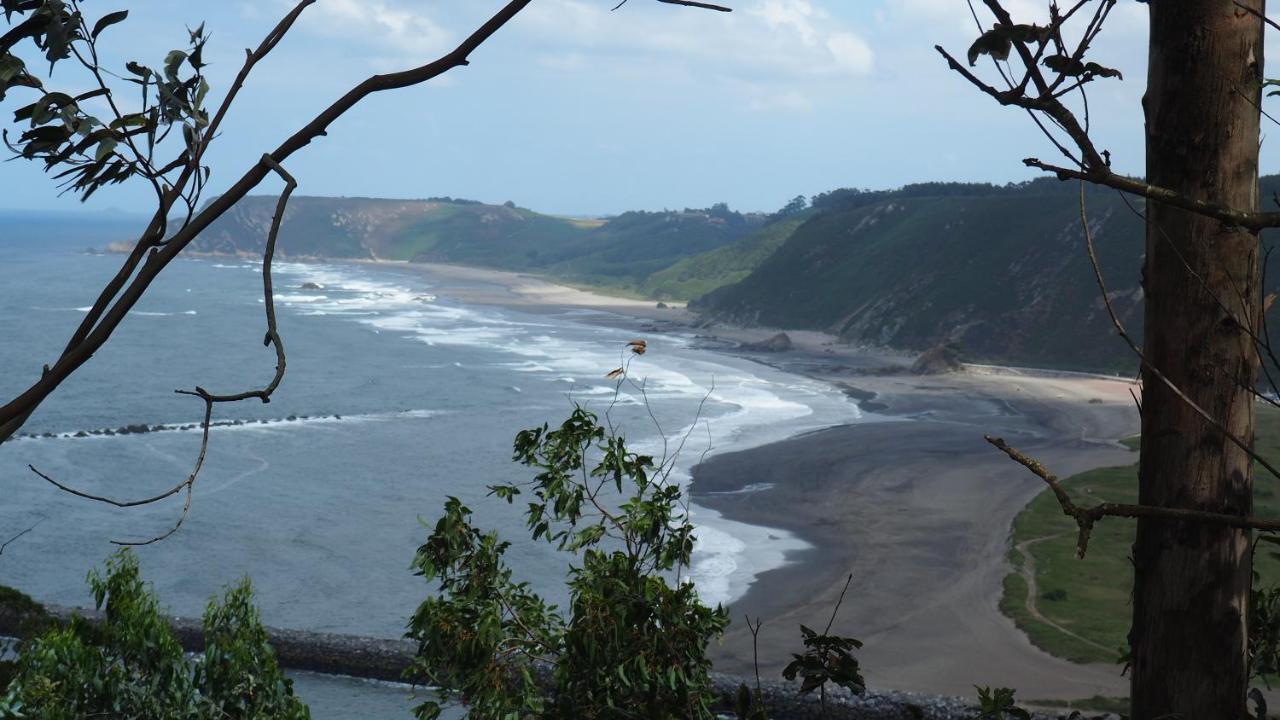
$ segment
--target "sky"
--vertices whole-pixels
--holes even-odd
[[[924,180],[1015,182],[1035,176],[1020,161],[1031,155],[1054,161],[1054,150],[1022,111],[1001,107],[949,70],[932,46],[939,43],[960,58],[978,33],[965,0],[723,0],[731,14],[632,0],[612,12],[617,0],[537,0],[471,56],[471,63],[425,85],[373,96],[338,121],[329,133],[287,161],[301,194],[385,197],[464,197],[571,215],[605,215],[632,209],[703,207],[723,201],[735,209],[773,211],[792,198],[842,187],[889,188]],[[415,67],[450,50],[503,4],[500,0],[318,0],[272,54],[254,70],[211,150],[211,195],[230,185],[254,162],[356,83],[373,74]],[[184,45],[186,27],[204,22],[211,36],[205,54],[215,102],[239,68],[244,56],[293,4],[285,0],[84,0],[86,14],[97,16],[128,5],[131,17],[103,34],[99,49],[115,67],[133,58],[158,67],[166,51]],[[1122,71],[1125,79],[1097,81],[1089,98],[1094,137],[1121,172],[1140,173],[1143,166],[1141,97],[1145,81],[1146,5],[1121,0],[1090,57]],[[18,160],[0,164],[0,209],[149,211],[152,194],[142,182],[103,190],[84,206],[59,191],[38,165]],[[1046,1],[1007,0],[1016,21],[1045,21]],[[68,62],[56,68],[53,84],[82,92],[88,79]],[[1263,171],[1280,169],[1280,151],[1263,141]],[[16,90],[0,107],[0,127],[14,127],[9,119],[19,96]],[[989,61],[977,67],[987,80],[999,81]],[[278,193],[274,179],[256,192]]]

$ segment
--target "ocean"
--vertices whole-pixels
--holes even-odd
[[[169,539],[137,550],[145,575],[168,610],[179,616],[198,616],[210,596],[244,574],[252,578],[265,623],[273,626],[386,637],[401,636],[407,617],[431,588],[407,568],[447,496],[457,496],[474,511],[478,526],[499,528],[512,545],[508,562],[550,600],[563,603],[567,557],[525,535],[519,509],[485,496],[489,485],[527,479],[531,473],[510,461],[516,431],[563,420],[577,402],[601,413],[614,402],[615,387],[604,375],[621,363],[635,330],[600,311],[531,311],[465,303],[449,297],[449,283],[419,269],[365,264],[277,262],[275,269],[276,303],[289,361],[286,378],[269,405],[254,400],[216,407],[208,454],[185,525]],[[89,605],[85,574],[112,552],[111,539],[143,540],[166,531],[179,518],[182,496],[143,508],[119,510],[61,493],[27,470],[28,463],[79,490],[124,499],[153,494],[185,479],[199,450],[201,403],[172,391],[199,385],[217,393],[261,387],[272,375],[275,354],[264,346],[260,268],[256,263],[233,258],[180,260],[169,268],[104,348],[40,408],[17,439],[0,446],[0,536],[37,526],[0,555],[0,581],[53,604]],[[634,449],[661,456],[684,444],[673,477],[682,482],[703,454],[743,449],[859,418],[856,406],[834,387],[702,346],[691,333],[645,334],[649,351],[630,365],[631,384],[619,391],[609,414]],[[0,396],[8,398],[24,389],[55,356],[122,258],[0,242]],[[805,542],[783,531],[734,523],[695,503],[690,511],[699,533],[691,575],[707,603],[732,603],[764,571],[780,565]],[[316,718],[409,717],[405,687],[304,674],[296,679]],[[138,423],[165,428],[155,433],[104,434]]]

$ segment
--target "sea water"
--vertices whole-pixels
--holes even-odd
[[[447,496],[457,496],[475,512],[475,525],[496,528],[514,543],[507,557],[519,577],[561,605],[568,559],[548,545],[528,541],[519,509],[488,497],[489,485],[527,480],[532,472],[511,462],[512,437],[521,429],[564,420],[576,402],[610,418],[635,450],[675,458],[671,480],[686,483],[689,468],[706,454],[741,449],[859,417],[856,407],[831,386],[699,347],[692,334],[647,334],[648,353],[636,357],[625,350],[636,332],[610,327],[606,317],[584,310],[532,314],[501,307],[464,304],[448,297],[448,284],[416,269],[353,264],[279,263],[275,266],[275,300],[288,357],[288,373],[270,404],[253,400],[216,407],[208,450],[182,530],[160,543],[137,549],[144,575],[172,614],[197,617],[210,596],[245,574],[252,578],[265,624],[282,627],[399,638],[408,616],[431,588],[407,568]],[[85,575],[114,550],[110,540],[145,540],[165,532],[180,518],[183,494],[144,508],[121,510],[61,493],[29,471],[28,464],[80,491],[122,499],[150,496],[180,483],[191,472],[199,449],[202,403],[172,391],[200,386],[219,394],[263,386],[271,377],[276,357],[263,343],[261,267],[236,259],[190,259],[170,266],[101,351],[44,403],[23,429],[24,436],[0,446],[0,536],[36,527],[0,555],[0,582],[21,588],[43,602],[89,605]],[[0,245],[0,396],[6,399],[23,390],[58,353],[122,258]],[[729,603],[804,543],[786,532],[734,523],[695,503],[689,510],[699,532],[690,576],[707,603]],[[404,688],[308,675],[297,680],[316,717],[407,717]],[[162,427],[153,433],[101,434],[138,423]],[[619,386],[605,375],[626,362],[629,381]]]

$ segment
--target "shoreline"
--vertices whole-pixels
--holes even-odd
[[[912,355],[846,346],[822,332],[786,330],[794,349],[778,353],[743,351],[739,346],[763,340],[779,330],[701,323],[685,309],[656,310],[655,303],[595,294],[525,274],[426,264],[422,272],[469,285],[462,293],[442,288],[444,296],[528,312],[582,309],[614,314],[583,320],[644,332],[696,332],[700,346],[832,385],[855,400],[865,416],[858,422],[807,432],[780,441],[711,456],[691,469],[690,499],[730,520],[788,531],[812,547],[789,555],[786,564],[759,574],[744,595],[731,605],[732,616],[765,619],[758,639],[760,671],[775,675],[800,646],[799,623],[814,626],[829,617],[849,573],[854,579],[832,631],[864,641],[859,656],[869,687],[969,697],[975,684],[1016,687],[1025,699],[1064,699],[1128,695],[1128,682],[1114,665],[1077,665],[1040,651],[998,610],[1012,518],[1043,488],[1042,482],[989,447],[982,435],[1001,435],[1063,477],[1097,467],[1132,463],[1132,454],[1116,441],[1138,432],[1130,382],[1103,375],[977,365],[949,375],[914,376],[908,370]],[[735,622],[711,654],[717,671],[747,676],[754,672],[753,640],[743,623]],[[740,492],[746,485],[773,484],[764,491]]]
[[[1011,519],[1042,487],[1041,482],[982,442],[983,433],[1000,434],[1062,475],[1133,461],[1115,440],[1136,433],[1137,421],[1128,383],[1108,377],[983,366],[944,376],[907,375],[912,356],[879,349],[852,348],[816,331],[788,331],[794,349],[778,353],[748,352],[739,347],[768,337],[778,331],[701,322],[686,309],[566,287],[531,274],[448,265],[355,260],[359,264],[417,271],[433,279],[442,298],[538,314],[584,311],[576,321],[643,333],[692,333],[696,347],[754,361],[837,388],[858,403],[865,418],[759,446],[715,455],[691,469],[690,499],[730,520],[789,532],[812,547],[789,555],[785,565],[760,573],[731,609],[735,622],[711,654],[717,671],[747,676],[753,673],[752,639],[741,621],[743,613],[766,620],[759,638],[761,671],[773,676],[800,645],[799,624],[820,625],[830,614],[848,573],[855,578],[832,631],[865,641],[858,655],[870,687],[970,698],[975,684],[1014,687],[1027,699],[1071,699],[1128,693],[1117,666],[1078,666],[1038,651],[998,608]],[[762,482],[773,486],[758,492],[734,492]]]

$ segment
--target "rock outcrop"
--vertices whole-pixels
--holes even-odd
[[[753,343],[745,343],[740,346],[741,350],[756,352],[784,352],[793,349],[793,344],[789,336],[784,332],[779,332],[764,340]]]

